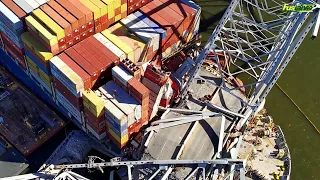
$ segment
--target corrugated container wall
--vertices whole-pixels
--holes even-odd
[[[190,0],[170,1],[166,0],[37,0],[0,0],[0,29],[1,47],[11,58],[42,91],[55,102],[59,110],[68,116],[76,124],[99,140],[103,140],[107,135],[120,149],[125,146],[132,134],[138,132],[155,114],[160,103],[167,105],[170,98],[170,92],[164,90],[168,83],[168,77],[152,70],[152,65],[148,66],[147,71],[142,71],[140,64],[152,61],[153,65],[161,65],[160,59],[169,55],[198,34],[201,8]]]

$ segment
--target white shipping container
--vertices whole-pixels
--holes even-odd
[[[118,129],[118,131],[124,131],[128,129],[127,123],[126,123],[122,125],[117,124],[120,122],[115,122],[114,118],[113,118],[106,113],[105,116],[106,117],[106,121],[111,124],[114,128]]]
[[[128,116],[128,126],[129,126],[140,119],[137,117],[141,117],[141,111],[140,112],[136,111],[136,108],[141,109],[141,107],[135,99],[134,99],[125,91],[113,81],[111,81],[99,88],[100,91],[104,93],[108,99],[114,103],[118,108]],[[136,113],[140,113],[140,114],[136,114]],[[113,92],[117,91],[116,92],[116,93]]]
[[[21,9],[25,11],[25,13],[29,14],[30,13],[34,10],[34,8],[28,4],[25,0],[13,0]]]
[[[12,30],[16,30],[23,29],[23,24],[21,20],[8,8],[1,2],[0,3],[0,10],[1,14],[5,21],[9,23],[13,28]]]
[[[39,3],[38,5],[38,2],[34,0],[25,0],[33,9],[37,9],[40,5]]]
[[[29,68],[29,72],[32,77],[39,83],[41,84],[44,89],[46,89],[52,96],[52,91],[51,87],[48,87],[46,83],[41,80],[41,78],[36,74],[38,73],[33,72],[32,69]]]
[[[80,97],[82,92],[84,91],[84,83],[80,77],[66,64],[57,56],[54,56],[54,57],[50,59],[50,63],[51,71],[54,77],[55,77],[66,87],[77,97]]]
[[[91,128],[89,124],[87,124],[87,128],[90,133],[99,140],[101,140],[105,138],[106,136],[106,132],[105,132],[100,135],[92,128]]]
[[[149,46],[151,47],[151,46],[153,47],[153,51],[155,51],[159,49],[160,37],[160,35],[151,27],[138,18],[135,14],[131,14],[125,18],[121,20],[129,29],[139,35],[139,37],[143,39],[146,43],[147,42],[151,41]],[[130,21],[126,20],[126,18],[130,19]]]
[[[139,27],[137,24],[137,20],[140,20],[135,18],[137,17],[133,14],[131,14],[129,15],[125,18],[120,21],[128,28],[132,31],[139,35],[139,36],[143,41],[147,42],[148,46],[152,46],[151,40],[152,42],[152,38],[148,33],[141,31],[142,27]]]
[[[137,11],[134,13],[136,17],[140,17],[138,18],[140,19],[146,24],[150,27],[154,29],[157,33],[158,35],[159,33],[160,38],[163,39],[166,37],[166,31],[161,27],[153,21],[150,19],[145,15],[138,11]]]
[[[71,113],[71,115],[75,117],[80,123],[82,122],[81,119],[82,119],[81,116],[81,112],[70,103],[57,89],[55,89],[56,93],[56,95],[58,102],[66,108],[69,113]]]
[[[158,94],[157,95],[156,101],[154,103],[150,117],[151,120],[154,116],[155,116],[158,111],[158,108],[164,91],[164,86],[162,86]]]
[[[147,78],[146,77],[142,77],[142,84],[148,88],[150,90],[156,93],[157,93],[159,92],[161,87]]]
[[[110,118],[111,121],[115,122],[121,126],[123,126],[127,127],[128,120],[127,115],[126,115],[116,106],[108,99],[104,93],[98,90],[94,92],[103,100],[105,109],[105,116]]]
[[[121,61],[126,59],[126,57],[125,53],[121,50],[115,45],[104,36],[100,33],[98,33],[93,36],[99,41],[111,51],[118,57],[120,58],[120,62]]]
[[[116,66],[112,68],[112,76],[114,77],[124,85],[127,87],[128,85],[128,81],[132,78],[134,77],[127,71],[122,67],[120,66]]]
[[[46,3],[47,2],[49,1],[45,0],[36,0],[36,2],[40,5],[42,5]]]

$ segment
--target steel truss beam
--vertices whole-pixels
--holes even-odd
[[[317,34],[320,23],[319,5],[315,1],[309,0],[304,1],[300,0],[293,1],[292,4],[300,3],[304,4],[306,3],[315,5],[313,12],[282,12],[283,5],[287,2],[276,0],[271,1],[260,0],[233,0],[213,32],[200,54],[195,60],[196,67],[190,70],[190,77],[181,92],[182,99],[187,97],[187,93],[193,80],[202,77],[197,77],[200,68],[210,52],[214,54],[209,56],[217,64],[219,72],[221,76],[221,85],[217,85],[221,90],[231,94],[239,99],[243,98],[233,92],[245,87],[248,101],[243,103],[243,108],[240,112],[232,112],[237,114],[239,122],[236,127],[240,129],[247,121],[253,117],[262,101],[265,99],[298,48],[312,27],[314,28],[312,38],[314,38]],[[239,77],[243,78],[243,84],[233,88],[228,87],[224,79],[230,77],[234,78]],[[222,53],[230,59],[225,63],[226,67],[221,64],[217,57],[216,52]],[[310,21],[306,23],[307,17],[312,16]],[[301,28],[306,24],[303,29]]]

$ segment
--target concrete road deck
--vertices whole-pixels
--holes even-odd
[[[166,159],[196,159],[201,160],[208,159],[212,159],[216,152],[218,147],[221,124],[221,117],[214,117],[199,121],[198,122],[188,123],[172,127],[161,129],[154,133],[144,153],[147,156],[143,156],[144,158],[149,159],[165,160]],[[215,78],[211,73],[201,70],[199,76],[205,79],[205,83],[199,83],[196,79],[191,83],[190,89],[192,96],[181,108],[198,111],[218,112],[217,110],[206,106],[202,103],[196,101],[206,95],[213,95],[220,84],[219,79]],[[235,112],[238,112],[241,108],[241,100],[234,97],[224,90],[220,90],[216,96],[211,101],[211,103]],[[195,126],[191,136],[183,149],[182,153],[179,157],[177,156],[181,146],[190,132],[193,126]],[[169,112],[164,118],[165,119],[176,117],[188,116],[183,114],[173,112]],[[232,119],[227,118],[224,129],[225,131],[232,122]],[[191,172],[192,168],[184,168],[184,174],[186,175]],[[239,91],[232,91],[239,95]]]

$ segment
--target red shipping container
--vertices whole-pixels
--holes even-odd
[[[138,121],[134,123],[128,127],[128,131],[129,139],[131,135],[136,132],[136,128],[140,121]]]
[[[132,94],[133,94],[141,101],[146,98],[150,99],[149,98],[149,96],[150,92],[148,88],[146,87],[140,82],[137,79],[133,78],[129,80],[128,83],[129,92]]]
[[[87,30],[86,25],[86,23],[85,14],[83,13],[77,8],[68,1],[66,0],[54,0],[58,3],[73,15],[78,21],[78,26],[80,33],[80,34],[85,32]]]
[[[91,29],[90,27],[87,31],[87,33],[88,37],[89,37],[95,34],[93,26]]]
[[[179,1],[162,0],[159,0],[163,3],[170,3],[169,8],[170,8],[176,12],[185,19],[185,21],[189,24],[192,20],[195,15],[196,12],[190,7]],[[185,29],[188,27],[184,27]]]
[[[108,20],[108,14],[104,14],[106,15],[101,16],[100,21],[101,24],[103,24],[107,22]]]
[[[80,41],[81,41],[87,38],[88,36],[87,32],[88,33],[87,31],[80,34]]]
[[[80,42],[81,40],[80,39],[81,35],[80,34],[76,36],[73,38],[73,44],[76,44]]]
[[[66,44],[66,48],[68,48],[74,45],[74,40],[72,38],[72,40],[67,42]]]
[[[147,109],[142,112],[141,124],[148,124],[150,116],[151,113],[149,113],[149,109]]]
[[[142,8],[147,7],[151,9],[151,12],[157,9],[156,14],[157,14],[162,17],[162,18],[167,20],[167,21],[170,25],[175,27],[176,29],[179,25],[179,21],[173,15],[168,12],[170,8],[163,6],[162,3],[157,0],[150,2]],[[158,8],[161,7],[163,8]]]
[[[144,76],[153,82],[159,85],[159,86],[163,86],[167,81],[169,76],[167,76],[164,74],[162,74],[156,71],[154,71],[152,66],[148,65],[144,73]]]
[[[101,24],[102,31],[103,30],[104,30],[108,28],[109,26],[109,20],[105,21],[107,22]]]
[[[135,78],[139,80],[141,77],[141,69],[137,66],[131,61],[127,59],[123,60],[120,62],[121,66],[125,68],[128,72],[131,72],[129,73],[135,77]]]
[[[53,76],[53,82],[54,86],[68,101],[76,108],[80,111],[82,111],[83,104],[82,99],[81,97],[77,97],[72,94],[68,88],[63,85],[60,81]]]
[[[121,10],[119,6],[118,8],[115,9],[115,16],[121,14]]]
[[[65,34],[65,38],[67,42],[71,41],[73,38],[73,34],[71,24],[68,22],[55,11],[52,8],[46,4],[45,4],[41,6],[40,7],[43,12],[44,12],[54,20],[57,24],[64,29]]]
[[[94,20],[94,25],[96,34],[97,32],[101,32],[101,18],[96,18],[98,19]]]
[[[79,76],[80,76],[84,84],[84,90],[91,89],[93,85],[91,82],[90,75],[85,71],[77,64],[67,55],[64,52],[58,55],[58,57],[67,65]]]
[[[170,36],[171,36],[173,32],[172,26],[173,25],[169,23],[166,18],[164,18],[157,13],[153,13],[154,9],[149,9],[151,8],[146,5],[139,9],[152,20],[155,22],[157,22],[162,28],[166,30],[167,37],[166,38],[162,40],[162,44],[167,41],[169,35]]]
[[[124,11],[126,12],[121,13],[121,19],[123,19],[123,18],[127,17],[127,11]]]
[[[73,32],[73,36],[78,36],[80,33],[79,24],[77,19],[65,9],[59,4],[56,1],[52,0],[47,3],[47,4],[59,14],[67,20],[71,25]]]
[[[142,110],[142,115],[141,120],[144,122],[149,121],[148,116],[149,118],[149,108],[146,108]]]
[[[86,49],[85,47],[81,45],[81,43],[74,45],[73,47],[75,50],[76,51],[94,67],[95,67],[95,68],[98,72],[98,76],[103,72],[106,70],[106,69],[102,63],[92,55],[92,53],[87,50]]]
[[[4,47],[8,52],[9,50],[11,54],[12,52],[11,56],[15,57],[13,58],[18,58],[23,59],[24,55],[19,52],[12,46],[8,43],[6,43],[5,42]]]
[[[84,112],[86,123],[88,123],[90,127],[91,127],[100,135],[106,131],[106,124],[104,114],[103,115],[99,117],[95,117],[91,112],[84,107]]]
[[[131,6],[135,5],[136,1],[137,0],[127,0],[127,5],[128,7]]]
[[[66,50],[65,49],[65,53],[75,62],[85,71],[90,75],[91,83],[92,87],[94,85],[96,81],[99,76],[100,72],[98,72],[96,68],[93,66],[85,59],[79,54],[78,55],[77,51],[72,47]]]
[[[176,28],[179,34],[182,35],[183,31],[184,31],[183,22],[185,18],[181,15],[172,9],[173,7],[171,6],[174,6],[170,0],[167,4],[162,3],[160,0],[155,0],[151,2],[158,6],[162,6],[165,5],[165,8],[162,9],[168,12],[166,13],[171,15],[170,18],[172,17],[176,20],[171,22],[175,22],[178,24],[174,25]]]
[[[102,31],[102,26],[100,22],[99,24],[95,24],[95,33],[98,33]]]
[[[120,60],[121,59],[117,56],[109,49],[105,46],[99,41],[94,37],[92,36],[88,38],[87,41],[90,42],[91,45],[100,51],[100,52],[104,54],[105,56],[106,57],[112,61],[114,65],[118,65]]]
[[[89,9],[78,0],[67,0],[72,4],[85,15],[86,25],[87,29],[92,28],[94,27],[93,14]]]
[[[130,5],[132,6],[128,6],[127,11],[127,15],[131,14],[134,10],[135,12],[135,5]]]
[[[23,56],[25,54],[23,49],[21,49],[7,37],[4,33],[0,32],[3,43],[8,45],[12,47],[18,54],[18,55]]]
[[[1,39],[0,41],[0,45],[2,49],[4,48],[3,40],[2,40],[1,34],[0,34],[0,39]],[[0,32],[1,33],[1,32]]]
[[[26,70],[26,64],[24,60],[24,56],[18,55],[17,55],[15,50],[9,46],[5,44],[4,47],[5,49],[12,57],[13,58],[18,62],[18,64]]]
[[[88,40],[87,40],[80,42],[80,45],[90,52],[93,56],[101,62],[105,67],[107,69],[111,67],[113,63],[108,57],[97,48],[91,44]]]
[[[114,23],[115,23],[115,17],[110,18],[112,19],[108,19],[108,22],[109,26]]]
[[[147,4],[153,0],[142,0],[141,3],[141,7],[145,6]]]

